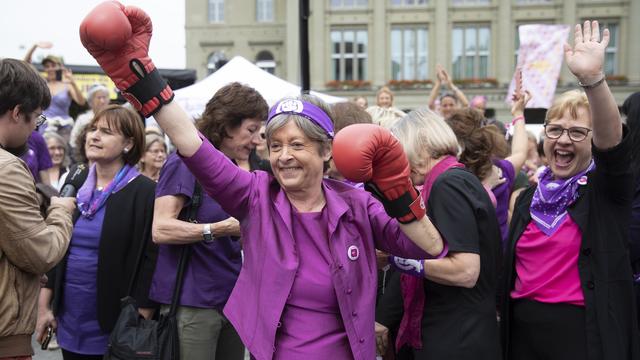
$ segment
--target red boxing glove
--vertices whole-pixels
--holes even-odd
[[[420,219],[425,216],[425,208],[422,198],[413,186],[410,176],[410,168],[408,160],[401,145],[392,133],[381,126],[370,124],[355,124],[343,128],[335,137],[333,143],[333,159],[337,169],[344,177],[351,181],[365,183],[365,189],[381,200],[387,213],[402,223],[407,223]]]
[[[122,94],[134,107],[146,117],[151,116],[160,109],[163,105],[172,101],[174,95],[172,90],[164,80],[148,55],[148,50],[152,32],[152,21],[143,10],[133,6],[125,6],[115,1],[107,1],[98,5],[85,17],[80,26],[80,36],[82,44],[97,61],[104,71],[113,81]]]

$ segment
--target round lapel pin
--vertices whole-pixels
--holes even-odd
[[[587,183],[587,176],[585,175],[581,177],[580,177],[577,182],[580,185],[586,185]]]
[[[359,250],[357,246],[353,245],[348,248],[347,254],[350,260],[354,261],[358,259],[359,257]]]

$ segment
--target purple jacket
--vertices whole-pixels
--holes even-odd
[[[274,177],[265,172],[258,171],[250,173],[234,165],[204,138],[203,144],[191,158],[184,158],[184,162],[209,194],[221,205],[226,212],[240,221],[244,244],[244,263],[235,287],[223,312],[234,326],[246,347],[257,360],[271,359],[275,350],[276,331],[300,261],[296,254],[295,240],[292,236],[292,210],[290,202]],[[330,249],[333,259],[331,266],[332,276],[341,314],[354,358],[368,360],[375,358],[374,318],[377,278],[375,247],[399,256],[414,258],[431,258],[400,231],[397,221],[387,216],[381,204],[366,192],[332,180],[323,180],[323,186],[328,214],[328,229]]]

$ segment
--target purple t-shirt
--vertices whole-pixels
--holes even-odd
[[[331,273],[332,256],[329,248],[328,227],[328,220],[326,208],[322,212],[310,213],[299,213],[293,210],[292,225],[293,237],[300,261],[291,290],[290,297],[285,306],[276,336],[276,349],[273,359],[298,359],[319,360],[330,359],[334,360],[353,359],[352,353],[342,319]]]
[[[202,308],[213,308],[222,310],[236,282],[242,265],[241,248],[240,242],[228,237],[218,237],[211,243],[198,242],[193,244],[190,258],[185,271],[182,292],[180,299],[180,305]],[[176,276],[181,247],[174,245],[160,245],[157,263],[150,291],[150,299],[163,304],[170,304]],[[185,209],[189,204],[195,187],[195,178],[176,154],[171,154],[161,171],[160,176],[156,189],[156,197],[171,195],[177,196],[182,195],[189,199],[185,205]],[[230,216],[222,210],[219,204],[210,197],[203,190],[201,204],[196,215],[197,223],[215,223],[226,219]]]
[[[507,180],[504,183],[492,189],[492,191],[496,199],[496,213],[499,224],[503,242],[503,244],[506,242],[508,234],[508,212],[511,193],[516,174],[513,165],[508,160],[500,159],[493,159],[493,163],[502,170],[503,177]]]
[[[103,355],[107,348],[109,334],[102,331],[97,318],[97,279],[99,244],[106,207],[102,206],[90,220],[81,215],[74,226],[69,247],[64,286],[62,306],[57,317],[58,324],[57,333],[58,342],[63,349],[77,353],[91,355]]]
[[[36,182],[40,181],[39,171],[45,170],[50,168],[53,166],[44,137],[36,131],[33,131],[29,137],[27,142],[29,150],[20,158],[26,163],[32,174]]]

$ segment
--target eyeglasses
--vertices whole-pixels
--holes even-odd
[[[41,114],[36,117],[36,127],[39,127],[44,124],[47,120],[46,116],[43,114]]]
[[[260,133],[260,135],[261,139],[265,140],[266,138],[266,133]]]
[[[557,139],[561,137],[566,130],[570,139],[574,142],[579,142],[585,140],[588,135],[592,130],[588,128],[582,127],[576,127],[564,128],[561,126],[548,124],[544,126],[544,128],[546,137],[550,139]]]

